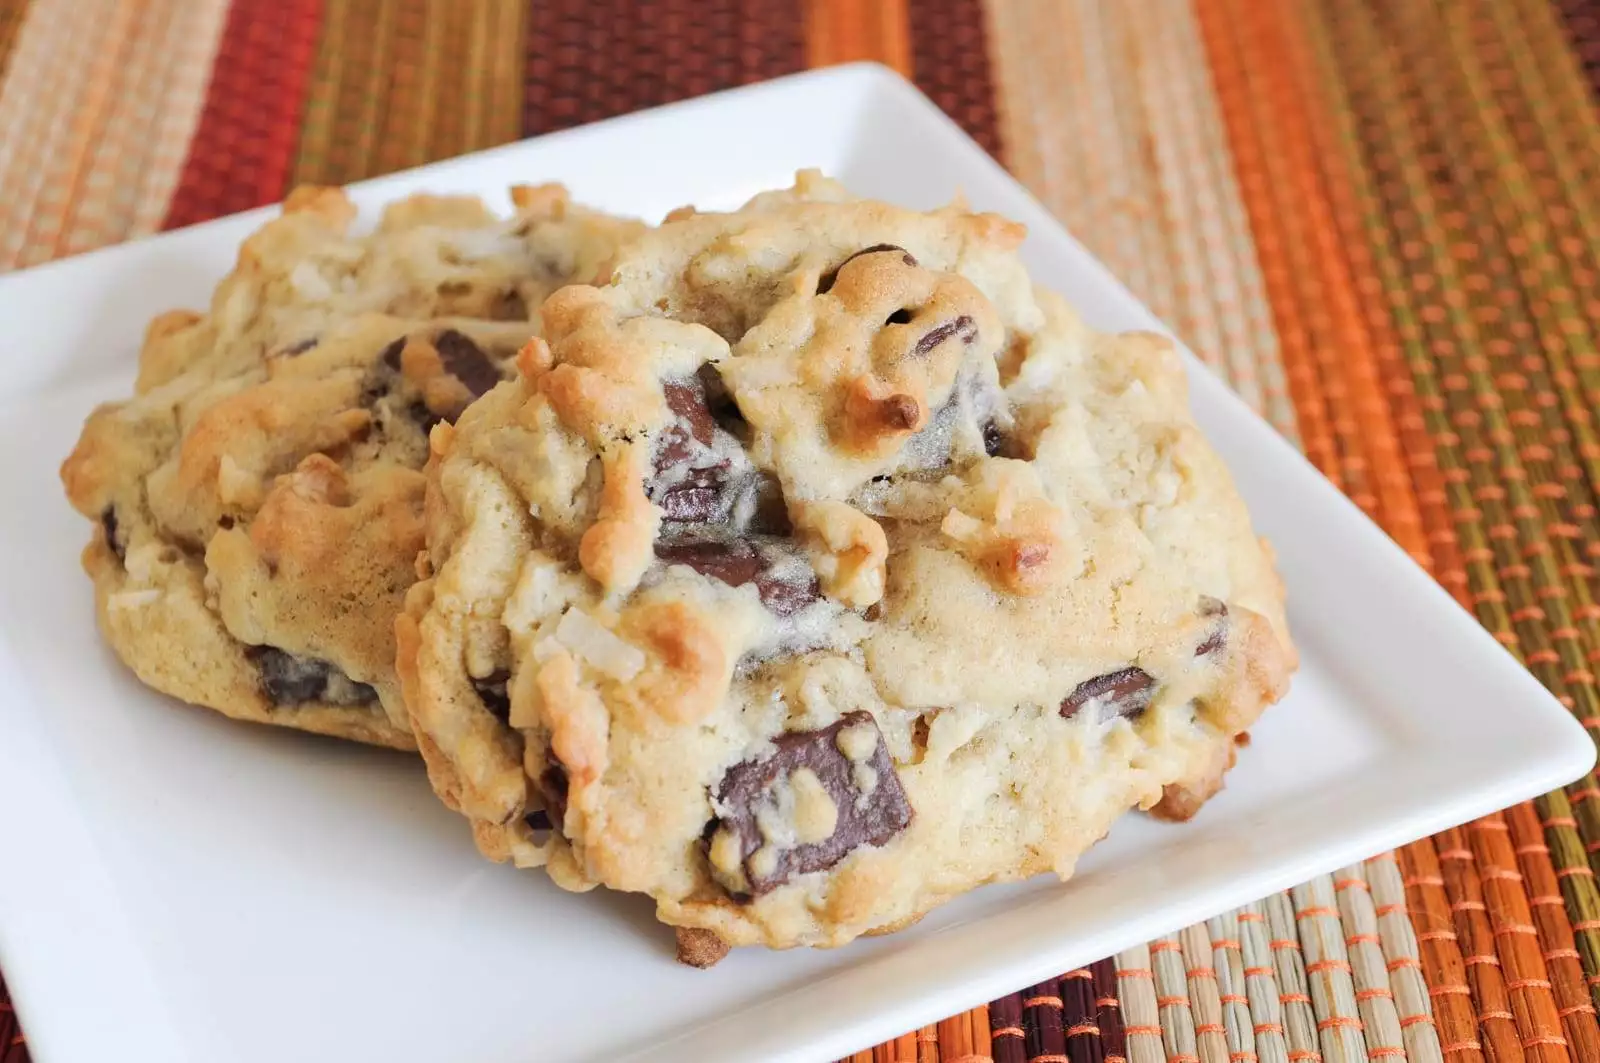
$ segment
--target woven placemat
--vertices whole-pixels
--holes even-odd
[[[296,181],[344,182],[811,66],[873,58],[906,73],[1014,172],[1251,403],[1424,565],[1598,735],[1600,425],[1600,3],[1574,0],[655,0],[0,0],[0,270],[275,201]],[[1600,1061],[1600,855],[1600,787],[1590,775],[1559,792],[1350,867],[857,1054],[858,1063],[1378,1061]],[[0,981],[0,1063],[22,1063],[27,1050]]]

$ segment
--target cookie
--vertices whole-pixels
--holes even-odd
[[[633,236],[642,226],[573,204],[560,185],[513,187],[514,216],[500,218],[477,197],[417,194],[389,204],[372,233],[352,233],[357,208],[341,189],[313,186],[299,187],[284,201],[281,212],[242,242],[235,266],[215,290],[207,313],[176,309],[156,316],[150,323],[140,357],[136,392],[143,393],[202,363],[218,379],[258,365],[263,358],[307,350],[326,326],[361,313],[382,313],[413,320],[452,316],[487,320],[528,321],[548,293],[571,281],[591,279],[618,243]]]
[[[1219,785],[1239,735],[1285,690],[1296,663],[1279,580],[1224,467],[1189,417],[1183,365],[1171,342],[1151,334],[1100,335],[1029,278],[1017,257],[1021,227],[956,205],[924,214],[858,198],[811,172],[790,189],[761,195],[733,214],[681,213],[625,248],[601,283],[559,291],[544,307],[545,334],[521,352],[518,374],[431,435],[424,571],[397,625],[401,682],[435,790],[467,816],[486,855],[545,870],[566,889],[601,887],[647,893],[695,966],[715,962],[724,946],[831,946],[909,925],[940,903],[977,886],[1050,872],[1063,878],[1122,813],[1141,807],[1182,819]]]
[[[96,409],[61,472],[69,499],[96,527],[82,560],[94,583],[101,631],[121,658],[148,686],[235,717],[403,748],[415,747],[393,669],[393,627],[421,547],[427,433],[505,377],[516,352],[537,330],[532,318],[545,295],[571,279],[591,279],[617,246],[641,226],[570,206],[559,187],[517,190],[518,216],[498,219],[476,199],[419,196],[393,204],[370,236],[347,235],[354,209],[337,189],[303,190],[244,244],[236,270],[219,285],[208,315],[164,314],[149,329],[133,398]]]

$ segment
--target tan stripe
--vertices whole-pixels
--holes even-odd
[[[806,0],[807,59],[810,66],[818,67],[863,60],[882,62],[909,78],[912,72],[909,23],[906,0],[880,0],[864,3],[859,0]]]
[[[467,130],[478,107],[480,77],[475,65],[479,58],[472,55],[471,27],[477,5],[474,0],[431,0],[429,14],[431,47],[439,53],[439,64],[433,75],[436,92],[442,94],[444,103],[434,108],[432,122],[423,145],[423,156],[429,161],[453,157],[469,150]]]
[[[486,20],[491,28],[487,44],[489,80],[485,110],[485,128],[478,146],[489,146],[519,139],[522,134],[528,4],[498,3],[487,0],[491,12]]]
[[[118,75],[134,46],[142,14],[153,0],[115,0],[102,11],[103,21],[95,27],[96,43],[86,64],[78,71],[81,92],[68,121],[67,134],[59,160],[65,164],[42,185],[26,238],[16,257],[17,266],[28,266],[56,256],[59,239],[74,202],[84,193],[84,182],[95,145],[108,127]]]
[[[58,254],[76,253],[155,229],[160,223],[183,164],[184,154],[203,105],[205,85],[226,15],[227,0],[145,0],[136,20],[128,49],[118,65],[112,89],[109,115],[92,148],[80,189],[72,198],[54,250]]]
[[[1148,186],[1149,168],[1144,164],[1148,146],[1147,121],[1140,110],[1129,52],[1131,44],[1121,31],[1121,19],[1116,13],[1117,5],[1103,5],[1097,0],[1076,0],[1082,29],[1084,58],[1094,89],[1086,99],[1094,125],[1095,142],[1106,164],[1126,283],[1164,320],[1173,321],[1174,295],[1166,263],[1170,256],[1159,229],[1151,224],[1154,202]]]
[[[1114,244],[1094,218],[1106,207],[1105,181],[1095,152],[1087,148],[1094,138],[1082,119],[1088,108],[1078,105],[1090,90],[1076,45],[1081,45],[1081,32],[1068,5],[1039,0],[989,4],[991,39],[997,60],[992,66],[1001,86],[1002,140],[1007,145],[1012,169],[1069,228],[1115,270],[1121,270]]]
[[[88,3],[79,7],[75,18],[71,0],[37,0],[30,6],[17,31],[11,59],[0,87],[0,271],[14,267],[16,250],[25,238],[34,199],[53,148],[52,133],[60,125],[56,120],[69,102],[45,90],[65,90],[59,76],[51,78],[80,24],[92,19],[94,12]]]
[[[144,149],[145,134],[160,96],[163,67],[161,49],[174,13],[172,0],[141,0],[136,4],[126,40],[112,72],[106,112],[89,149],[77,187],[70,191],[53,240],[47,230],[40,231],[22,259],[24,264],[94,247],[113,240],[120,221],[131,213],[130,189],[119,187],[125,166],[137,166],[136,156]]]
[[[104,94],[102,81],[117,50],[120,0],[39,0],[28,11],[0,97],[0,270],[16,267],[28,241],[34,219],[40,211],[49,211],[63,200],[62,184],[74,171],[88,105]]]
[[[1077,235],[1233,384],[1245,400],[1265,413],[1293,439],[1296,421],[1286,394],[1277,338],[1193,13],[1187,5],[1145,0],[1116,4],[1021,0],[988,5],[1004,136],[1013,169]]]
[[[168,77],[150,136],[152,148],[135,184],[134,209],[122,238],[129,238],[154,232],[161,226],[180,179],[190,143],[200,120],[213,66],[226,23],[230,0],[184,0],[169,34],[167,58]]]
[[[490,49],[493,42],[493,13],[485,0],[471,0],[465,4],[462,46],[464,50],[460,61],[465,69],[466,98],[462,108],[460,133],[464,144],[463,151],[475,150],[483,145],[490,119],[495,73],[491,68]],[[520,55],[523,46],[520,39],[515,43]]]
[[[1152,216],[1166,244],[1166,260],[1174,284],[1172,322],[1188,343],[1210,364],[1225,367],[1228,378],[1252,406],[1262,407],[1259,384],[1249,352],[1238,336],[1224,336],[1230,325],[1217,310],[1219,300],[1214,291],[1237,288],[1238,281],[1221,228],[1214,179],[1200,135],[1201,124],[1190,103],[1181,67],[1191,61],[1170,19],[1161,17],[1146,21],[1142,4],[1127,7],[1129,39],[1135,41],[1134,76],[1142,97],[1143,130],[1148,128],[1149,160],[1154,190]]]
[[[1252,231],[1249,224],[1195,11],[1185,4],[1165,21],[1184,60],[1173,65],[1176,94],[1191,110],[1191,127],[1205,164],[1195,172],[1195,188],[1211,190],[1199,200],[1199,214],[1207,233],[1207,261],[1213,277],[1209,293],[1220,321],[1230,361],[1250,364],[1259,383],[1262,411],[1279,431],[1298,444],[1299,436],[1295,410],[1288,391],[1281,352]]]

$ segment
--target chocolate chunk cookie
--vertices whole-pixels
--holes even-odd
[[[545,335],[522,352],[518,375],[431,436],[424,571],[397,626],[401,683],[436,790],[467,816],[486,855],[546,869],[560,886],[646,892],[679,936],[685,961],[706,965],[727,945],[828,946],[907,925],[946,899],[986,883],[1073,870],[1076,858],[1132,807],[1185,817],[1219,784],[1239,733],[1284,692],[1295,663],[1278,580],[1227,473],[1188,415],[1183,367],[1171,344],[1155,335],[1094,333],[1054,294],[1034,288],[1018,259],[1019,226],[956,206],[923,214],[856,198],[809,172],[731,214],[683,213],[623,249],[604,279],[558,292],[544,307]]]
[[[423,475],[430,429],[457,419],[468,404],[510,375],[517,351],[538,331],[534,316],[545,295],[567,281],[593,279],[618,244],[643,227],[571,206],[557,187],[515,191],[516,217],[499,219],[475,199],[419,196],[393,204],[370,236],[347,236],[354,209],[337,189],[304,190],[290,197],[282,214],[245,241],[236,270],[219,285],[209,314],[164,314],[150,327],[134,397],[96,410],[61,473],[70,500],[97,528],[82,560],[95,584],[100,626],[114,649],[144,683],[231,716],[404,748],[415,747],[393,669],[393,627],[423,542]]]

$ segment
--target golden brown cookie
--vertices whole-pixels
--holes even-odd
[[[1127,809],[1188,800],[1218,775],[1237,735],[1284,692],[1296,661],[1283,614],[1283,589],[1226,471],[1187,413],[1183,367],[1171,344],[1153,334],[1098,335],[1057,297],[1032,285],[1016,255],[1021,228],[956,206],[922,214],[851,196],[813,173],[733,214],[682,213],[628,246],[598,286],[572,286],[544,307],[546,334],[523,349],[517,377],[430,438],[426,579],[411,589],[398,627],[399,673],[434,785],[493,858],[544,868],[559,885],[650,894],[664,922],[708,933],[725,945],[830,946],[911,923],[944,900],[988,882],[1071,872],[1078,857]],[[702,932],[680,935],[680,946],[699,963],[716,958]]]
[[[395,677],[393,627],[423,542],[423,476],[429,428],[455,419],[471,400],[508,376],[516,352],[538,329],[531,317],[547,293],[570,279],[592,279],[620,242],[642,227],[569,205],[559,187],[517,190],[518,215],[502,220],[473,198],[417,196],[392,205],[371,236],[347,235],[354,210],[337,189],[303,190],[244,244],[236,270],[219,285],[209,314],[164,313],[149,328],[134,397],[96,409],[61,473],[69,498],[98,527],[83,561],[94,582],[101,628],[113,648],[146,684],[232,716],[403,748],[414,747]]]

